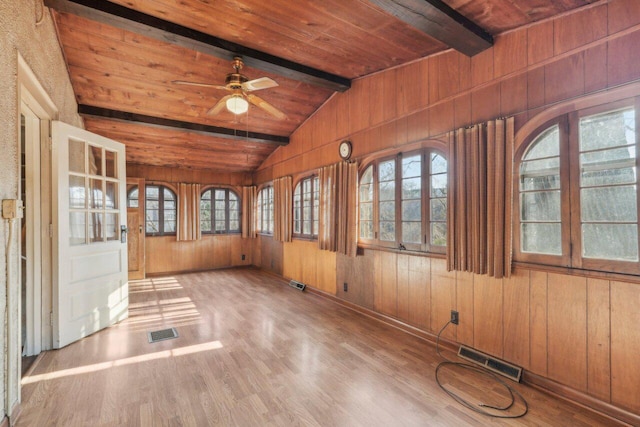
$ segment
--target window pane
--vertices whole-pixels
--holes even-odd
[[[98,175],[103,176],[102,163],[102,148],[89,145],[89,167],[88,174],[94,175]]]
[[[556,255],[561,255],[561,223],[521,223],[522,249],[523,252],[527,252]]]
[[[585,187],[594,186],[599,186],[620,184],[631,183],[635,183],[636,179],[636,169],[634,166],[629,168],[613,169],[606,170],[590,171],[582,167],[581,180],[581,186]]]
[[[172,191],[166,188],[164,188],[163,193],[164,200],[166,201],[170,200],[175,201],[175,196]]]
[[[438,246],[446,246],[447,242],[447,230],[446,223],[440,222],[432,222],[431,225],[431,245]]]
[[[420,155],[413,155],[415,156],[405,157],[402,160],[402,178],[420,177],[421,175],[422,164],[421,160],[422,156]]]
[[[82,209],[86,208],[85,185],[85,177],[69,175],[69,208],[76,209]]]
[[[402,201],[402,221],[421,221],[421,200],[412,200],[408,201]]]
[[[388,160],[390,161],[381,162],[379,165],[379,181],[390,181],[395,180],[395,160]]]
[[[438,174],[447,172],[447,160],[442,156],[436,153],[431,153],[431,174]]]
[[[554,157],[541,160],[530,161],[522,163],[520,169],[520,186],[521,190],[560,189],[560,176],[559,157]]]
[[[581,217],[583,222],[637,222],[637,215],[636,186],[621,186],[617,187],[601,187],[581,189]]]
[[[373,237],[373,222],[371,221],[360,221],[360,237],[364,239],[372,239]]]
[[[105,209],[118,209],[117,200],[117,183],[113,182],[106,182],[106,187],[105,202],[106,202]]]
[[[402,199],[420,199],[422,194],[421,183],[421,177],[415,178],[402,179]]]
[[[611,147],[629,145],[635,145],[635,124],[634,109],[629,109],[611,112],[583,118],[580,121],[580,151],[586,151]]]
[[[240,222],[237,220],[230,220],[229,225],[229,231],[232,232],[236,232],[240,231]]]
[[[582,224],[583,246],[583,256],[589,258],[594,258],[629,261],[638,261],[638,228],[636,224]]]
[[[436,175],[431,175],[431,197],[446,197],[447,193],[447,174],[440,174]]]
[[[380,239],[384,241],[395,241],[395,222],[387,221],[380,221]]]
[[[116,173],[117,173],[116,168],[117,163],[116,160],[117,153],[109,150],[105,150],[105,176],[112,178],[117,178]]]
[[[89,196],[88,200],[90,209],[99,209],[103,208],[103,190],[102,188],[104,180],[96,179],[91,178],[89,181]]]
[[[69,172],[85,173],[85,149],[86,145],[85,142],[76,140],[70,139],[68,148],[69,152]]]
[[[105,213],[105,232],[107,241],[114,241],[119,239],[118,232],[118,215],[115,213]]]
[[[395,219],[395,202],[391,201],[392,202],[381,202],[379,205],[379,216],[381,221],[391,221]]]
[[[365,170],[362,176],[360,184],[360,202],[368,202],[373,201],[373,186],[372,165]]]
[[[204,192],[201,197],[201,200],[211,200],[211,190],[208,190]]]
[[[89,219],[88,226],[90,244],[91,243],[103,242],[104,228],[104,218],[102,213],[97,213],[89,213],[88,217]]]
[[[140,207],[139,206],[139,191],[137,186],[132,188],[129,192],[127,199],[127,207],[136,208]]]
[[[446,221],[447,213],[447,208],[446,199],[432,199],[430,202],[430,209],[431,221]]]
[[[175,219],[167,219],[167,213],[165,213],[164,232],[165,233],[175,233],[176,229],[176,224]]]
[[[155,186],[147,186],[146,188],[145,195],[147,200],[158,200],[159,198],[159,187]]]
[[[530,192],[521,194],[521,221],[561,221],[561,202],[560,191],[546,191],[544,192]]]
[[[373,218],[373,205],[370,203],[364,203],[360,204],[360,219],[363,220],[372,220]]]
[[[379,185],[379,200],[384,201],[395,200],[395,182],[381,182]]]
[[[86,243],[86,233],[85,229],[86,221],[86,212],[69,212],[69,241],[70,245],[77,245]]]
[[[402,242],[407,243],[421,243],[422,239],[421,238],[421,222],[402,222]]]
[[[559,156],[559,129],[558,125],[555,125],[541,133],[531,145],[523,157],[523,160],[528,160]]]
[[[224,190],[216,189],[215,192],[215,198],[218,200],[225,200],[226,198],[226,191]]]

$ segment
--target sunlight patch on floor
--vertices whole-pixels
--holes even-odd
[[[105,362],[41,374],[27,376],[22,379],[22,385],[30,384],[41,381],[48,381],[74,375],[78,375],[97,372],[102,370],[155,360],[188,355],[201,352],[224,348],[221,342],[216,340],[206,343],[199,344],[162,351],[136,356]]]

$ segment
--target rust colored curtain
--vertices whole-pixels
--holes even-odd
[[[358,168],[357,163],[340,162],[329,166],[324,167],[319,170],[320,193],[319,208],[319,226],[318,245],[320,249],[341,253],[350,256],[355,256],[357,251],[357,190]]]
[[[192,184],[180,183],[178,186],[178,226],[176,231],[177,241],[186,241],[197,240],[201,238],[200,221],[200,184]]]
[[[242,238],[256,238],[257,235],[256,230],[256,210],[257,190],[256,186],[245,186],[242,190],[242,221],[241,228]]]
[[[448,269],[483,274],[498,278],[510,276],[511,270],[512,242],[512,179],[514,132],[514,118],[496,120],[455,131],[454,139],[450,147],[449,180],[448,209],[448,238],[447,261]]]
[[[292,176],[286,176],[274,180],[273,184],[274,194],[274,226],[273,235],[275,240],[283,242],[291,242],[292,238],[292,188]]]

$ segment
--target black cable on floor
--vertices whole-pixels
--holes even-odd
[[[441,329],[438,333],[436,339],[436,351],[439,356],[445,360],[436,367],[435,376],[436,381],[439,387],[446,393],[463,406],[477,413],[496,418],[519,418],[525,416],[528,411],[528,403],[520,393],[500,378],[494,373],[480,367],[464,363],[452,361],[440,353],[439,343],[441,334],[451,322],[449,320]],[[464,369],[482,374],[493,379],[505,388],[510,397],[510,402],[505,406],[495,406],[481,403],[476,404],[464,399],[454,392],[444,387],[439,378],[439,370],[445,366],[455,366]],[[516,396],[524,403],[524,411],[519,414],[498,414],[487,411],[482,408],[489,408],[498,411],[506,411],[513,407],[516,401]]]

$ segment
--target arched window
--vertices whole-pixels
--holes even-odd
[[[259,193],[257,202],[258,232],[265,234],[273,234],[273,187],[271,186],[264,187]]]
[[[638,139],[636,133],[637,112],[632,102],[610,109],[598,108],[575,112],[560,117],[535,131],[525,142],[518,164],[518,178],[519,208],[515,214],[518,225],[515,237],[516,260],[596,270],[639,273],[638,204],[638,186],[637,165]]]
[[[317,239],[318,233],[318,222],[319,214],[318,210],[319,204],[319,180],[317,176],[312,176],[301,179],[295,187],[293,195],[293,234],[297,237],[313,239]]]
[[[135,186],[134,186],[130,189],[129,190],[127,194],[127,208],[138,208],[139,206],[139,190],[137,185]]]
[[[445,252],[446,242],[447,192],[447,162],[443,155],[434,149],[426,149],[409,153],[402,153],[395,157],[378,160],[365,169],[360,178],[359,197],[359,238],[362,243],[411,250],[431,252]]]
[[[231,190],[222,188],[210,188],[202,193],[200,203],[200,211],[201,233],[214,234],[240,233],[240,207],[239,198],[237,194]]]
[[[146,221],[145,229],[147,235],[151,236],[172,235],[176,233],[177,203],[177,199],[175,193],[167,187],[162,185],[147,185],[145,189],[145,215]]]

